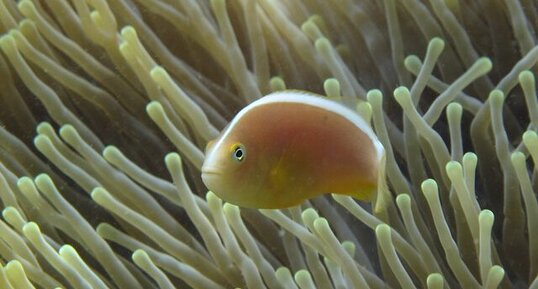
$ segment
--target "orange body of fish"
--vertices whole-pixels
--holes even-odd
[[[265,96],[241,110],[215,141],[208,145],[202,171],[202,178],[207,187],[225,201],[244,207],[259,208],[284,208],[300,204],[305,200],[327,193],[346,194],[362,200],[371,200],[376,190],[381,159],[384,153],[383,147],[367,123],[354,111],[338,103],[313,94],[296,91],[282,91]]]

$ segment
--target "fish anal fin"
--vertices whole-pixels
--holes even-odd
[[[371,186],[373,187],[362,188],[364,189],[347,192],[339,193],[345,195],[352,197],[357,200],[370,202],[374,200],[376,194],[376,190],[375,186]]]

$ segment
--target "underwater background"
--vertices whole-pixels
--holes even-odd
[[[380,0],[200,0],[0,0],[0,239],[0,288],[369,288],[515,288],[538,288],[538,134],[538,101],[536,95],[538,4],[535,0]],[[387,152],[387,184],[386,209],[373,214],[371,205],[340,196],[323,196],[286,210],[244,209],[225,203],[206,190],[199,176],[206,146],[241,108],[266,94],[286,89],[313,91],[344,102],[370,122]]]

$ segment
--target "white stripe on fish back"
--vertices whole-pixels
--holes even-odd
[[[268,104],[281,102],[288,103],[298,103],[312,106],[336,113],[351,122],[368,136],[374,145],[378,156],[378,160],[380,160],[384,152],[384,148],[371,128],[365,121],[365,120],[354,111],[334,101],[326,99],[320,96],[313,95],[306,92],[294,91],[282,91],[272,93],[257,100],[241,110],[234,118],[217,142],[214,147],[219,147],[220,143],[224,140],[231,131],[235,125],[250,109]],[[214,152],[211,152],[207,157],[210,161]]]

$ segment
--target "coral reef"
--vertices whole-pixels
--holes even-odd
[[[536,93],[538,6],[534,0],[463,1],[459,0],[313,0],[293,1],[271,0],[0,0],[0,198],[3,217],[0,221],[0,288],[357,288],[488,288],[538,288],[538,133],[538,102]],[[387,151],[387,184],[374,211],[370,205],[342,196],[324,196],[287,210],[250,210],[224,203],[211,192],[207,193],[199,178],[205,144],[218,133],[241,107],[269,92],[288,88],[314,91],[343,102],[369,120]]]

